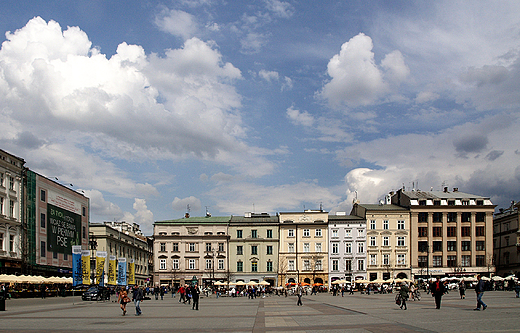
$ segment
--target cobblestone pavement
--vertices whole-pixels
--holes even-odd
[[[127,332],[131,331],[222,332],[375,332],[520,332],[518,317],[520,306],[520,299],[515,298],[514,292],[485,292],[483,299],[489,306],[486,311],[472,311],[476,303],[475,294],[468,290],[467,298],[462,301],[455,291],[443,297],[441,309],[435,309],[434,300],[428,295],[423,295],[422,301],[408,302],[408,311],[401,310],[394,302],[394,294],[376,295],[352,295],[343,297],[324,294],[303,297],[303,306],[296,306],[296,297],[283,297],[273,296],[255,299],[220,297],[201,298],[199,311],[192,310],[190,305],[180,303],[169,295],[162,300],[153,299],[142,303],[143,316],[134,316],[135,308],[130,302],[127,313],[124,317],[116,302],[84,302],[78,297],[35,299],[13,299],[6,302],[6,312],[0,312],[0,332],[43,332],[94,331]]]

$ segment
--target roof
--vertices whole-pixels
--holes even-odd
[[[408,209],[397,205],[389,204],[379,205],[381,204],[358,204],[359,207],[363,207],[364,208],[368,211],[408,211]]]
[[[422,191],[418,190],[416,191],[402,191],[402,194],[406,195],[411,199],[489,199],[489,197],[485,197],[477,195],[456,191],[452,192],[436,191]]]
[[[230,220],[230,216],[217,216],[215,217],[211,216],[209,217],[205,216],[203,217],[194,217],[175,219],[171,220],[157,221],[153,224],[227,224]]]
[[[240,216],[231,216],[230,223],[242,223],[246,224],[265,223],[278,223],[279,221],[279,217],[277,216],[263,215],[257,214],[259,215],[254,215],[250,217]]]
[[[353,222],[360,223],[365,221],[365,219],[361,217],[353,215],[329,215],[328,217],[328,221],[331,222],[342,222],[340,221]]]

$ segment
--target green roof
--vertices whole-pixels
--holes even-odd
[[[214,216],[209,217],[203,216],[205,217],[194,217],[175,219],[171,220],[157,221],[153,224],[227,224],[230,220],[230,216],[220,216],[212,217]]]

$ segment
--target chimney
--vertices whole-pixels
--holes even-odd
[[[448,187],[444,187],[444,190],[443,190],[446,194],[448,191]]]
[[[189,218],[190,216],[190,214],[189,213],[185,213],[185,218]]]
[[[453,192],[458,192],[458,188],[456,187],[454,187],[453,190]]]

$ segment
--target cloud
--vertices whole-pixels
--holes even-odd
[[[197,198],[193,196],[192,196],[181,199],[177,197],[176,196],[171,204],[173,210],[178,211],[186,211],[189,204],[190,210],[191,211],[200,211],[202,207],[200,199]]]
[[[440,95],[436,93],[429,91],[423,91],[418,93],[415,99],[416,102],[421,104],[429,102],[434,101],[440,98]]]
[[[274,13],[277,16],[283,18],[287,18],[291,17],[294,13],[294,7],[288,2],[276,0],[265,0],[266,5],[267,9]]]
[[[106,201],[101,191],[97,190],[85,190],[85,196],[90,199],[90,212],[92,221],[98,220],[98,222],[106,221],[110,221],[114,219],[118,219],[122,217],[123,213],[120,207],[111,202]]]
[[[240,40],[241,48],[241,52],[247,54],[252,54],[259,53],[263,46],[267,44],[268,40],[267,36],[265,34],[257,32],[250,32],[245,35],[245,37]]]
[[[259,70],[259,76],[263,79],[269,82],[272,81],[276,81],[279,79],[279,75],[278,72],[274,71]]]
[[[133,214],[129,212],[125,212],[122,219],[128,223],[132,224],[137,223],[140,227],[144,234],[151,234],[153,230],[153,222],[154,224],[153,214],[148,208],[145,199],[135,198],[133,208],[137,213]]]
[[[404,61],[402,54],[398,51],[394,51],[386,55],[382,61],[380,67],[376,64],[372,50],[373,46],[372,39],[364,34],[360,33],[342,45],[340,53],[334,56],[329,62],[327,68],[327,73],[332,79],[325,84],[320,94],[324,98],[328,101],[331,106],[338,107],[342,105],[353,107],[370,105],[376,103],[386,96],[408,76],[409,70]]]
[[[304,126],[309,127],[313,126],[315,120],[314,119],[309,113],[305,111],[301,112],[297,110],[292,106],[287,109],[286,113],[288,118],[296,125],[300,125]]]
[[[180,10],[170,9],[164,8],[155,18],[155,24],[160,30],[178,37],[180,37],[186,40],[194,36],[198,30],[198,26],[196,20],[194,16],[186,12]]]
[[[453,143],[457,152],[461,154],[472,153],[476,153],[480,152],[485,149],[488,143],[488,139],[485,135],[479,134],[470,134],[455,139]]]

